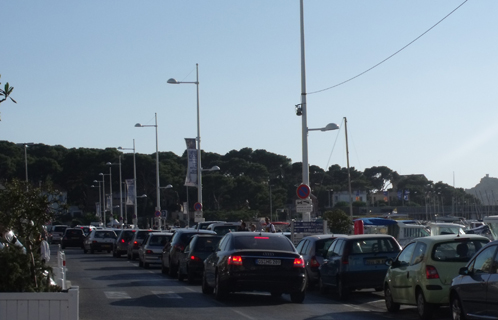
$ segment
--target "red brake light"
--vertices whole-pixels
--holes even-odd
[[[240,256],[229,256],[228,261],[228,265],[242,265],[242,257]]]
[[[153,251],[151,250],[146,250],[146,252],[144,253],[149,254],[153,254]]]
[[[98,242],[94,240],[93,242],[92,240],[92,243],[96,243]]]
[[[257,236],[253,238],[257,239],[269,239],[269,237],[263,237],[262,237]]]
[[[295,258],[294,263],[293,262],[294,267],[303,268],[305,267],[304,260],[300,258]]]
[[[439,279],[439,275],[436,268],[433,266],[428,265],[427,267],[426,265],[426,278],[429,279]]]
[[[193,255],[189,258],[193,261],[201,261],[201,259],[200,258]]]
[[[125,240],[123,239],[120,240],[122,241],[120,242],[125,243]]]
[[[317,260],[315,256],[313,256],[310,261],[310,267],[319,267],[320,265],[320,264]]]

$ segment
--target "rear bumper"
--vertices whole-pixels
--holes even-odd
[[[256,291],[277,292],[286,293],[301,292],[305,290],[306,282],[306,277],[303,271],[303,274],[289,276],[283,275],[274,275],[270,276],[260,275],[234,274],[229,276],[224,282],[228,285],[229,291]]]
[[[145,254],[144,257],[143,262],[151,264],[161,264],[162,260],[161,261],[162,255],[160,254]]]
[[[112,250],[113,246],[113,244],[111,243],[93,243],[90,245],[90,249],[95,250],[101,251],[102,250]]]

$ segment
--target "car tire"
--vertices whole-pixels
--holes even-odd
[[[458,295],[456,294],[452,294],[450,300],[450,306],[453,320],[464,320],[466,319],[465,314],[463,310],[461,301]]]
[[[188,284],[193,284],[195,281],[195,277],[194,273],[189,270],[187,270],[187,280]]]
[[[349,289],[347,288],[346,287],[343,280],[342,279],[338,279],[337,286],[337,292],[340,300],[347,300],[349,296]]]
[[[144,268],[147,269],[150,267],[149,263],[144,262],[143,265]]]
[[[111,254],[111,250],[107,250],[108,255],[110,252]]]
[[[143,263],[141,259],[137,259],[139,260],[138,265],[139,267],[143,267]]]
[[[281,297],[283,293],[281,292],[274,291],[270,292],[270,293],[273,298],[279,298]]]
[[[326,294],[328,292],[328,288],[323,282],[322,278],[320,276],[319,281],[319,292],[322,294]]]
[[[168,267],[167,269],[164,265],[164,263],[165,262],[161,261],[161,273],[163,274],[167,274],[169,273],[168,270],[169,272]]]
[[[295,292],[290,294],[291,302],[296,303],[302,303],[304,301],[305,297],[305,291],[301,291],[299,292]]]
[[[433,306],[430,304],[426,302],[423,292],[420,289],[417,293],[417,312],[420,318],[424,320],[430,319],[432,316]]]
[[[228,293],[228,290],[226,286],[221,281],[218,275],[216,275],[215,286],[214,292],[215,294],[215,299],[219,301],[221,301],[225,299]]]
[[[90,249],[90,253],[93,254],[95,253],[94,249]]]
[[[386,310],[387,308],[388,312],[394,313],[399,311],[400,309],[400,304],[394,302],[392,295],[392,293],[388,285],[386,285],[384,290],[385,300]]]
[[[131,260],[131,256],[128,252],[127,255],[127,260]]]
[[[213,294],[214,290],[214,288],[213,288],[208,285],[204,274],[203,273],[202,282],[202,293],[205,294]]]
[[[172,278],[173,277],[177,276],[178,268],[174,266],[171,262],[171,259],[170,261],[169,270],[169,274]]]
[[[65,249],[66,247],[67,246],[61,245],[61,249]]]
[[[181,271],[179,267],[177,273],[177,278],[178,280],[183,282],[183,281],[185,277],[185,276]]]
[[[85,254],[89,251],[88,250],[87,251],[84,247],[83,249],[83,253]]]

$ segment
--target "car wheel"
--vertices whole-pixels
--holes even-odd
[[[65,249],[66,247],[67,246],[61,245],[61,249]]]
[[[302,292],[295,292],[290,294],[291,301],[294,303],[302,303],[304,301],[305,295],[305,291],[300,291]]]
[[[214,290],[213,288],[208,285],[204,274],[203,273],[202,284],[202,293],[205,294],[212,294]]]
[[[139,267],[143,267],[143,263],[141,259],[137,259],[140,261],[138,263]]]
[[[272,291],[271,294],[272,297],[275,298],[280,298],[282,296],[282,292]]]
[[[107,250],[108,255],[110,252],[111,254],[111,250]]]
[[[133,261],[137,259],[137,256],[136,255],[132,253],[131,256],[131,260]]]
[[[144,262],[143,264],[144,268],[148,269],[150,265],[149,264],[149,263]]]
[[[83,253],[86,254],[88,252],[84,247],[83,249]]]
[[[227,288],[226,287],[221,281],[218,275],[216,275],[215,286],[215,290],[214,288],[215,294],[215,299],[219,301],[222,301],[226,296],[228,292]]]
[[[385,304],[388,311],[393,313],[399,311],[400,308],[400,304],[394,302],[393,299],[391,291],[388,285],[387,284],[384,291],[385,295]]]
[[[169,274],[172,278],[173,277],[177,276],[178,268],[174,266],[171,262],[171,261],[170,259]]]
[[[427,303],[424,296],[422,291],[420,289],[417,293],[417,311],[420,318],[426,320],[431,318],[432,316],[432,312],[433,308],[432,308],[431,304]]]
[[[194,273],[189,270],[187,270],[187,281],[189,284],[193,284],[195,281],[195,277]]]
[[[169,272],[168,267],[167,269],[164,265],[164,263],[165,262],[161,261],[161,273],[164,274],[168,274],[168,270]]]
[[[93,254],[95,253],[94,249],[90,249],[90,253]]]
[[[328,292],[328,288],[327,287],[323,282],[322,278],[320,276],[319,281],[319,292],[322,294],[326,294]]]
[[[451,308],[452,315],[452,319],[455,320],[465,320],[466,318],[462,306],[460,299],[457,294],[455,294],[451,296],[450,308]]]
[[[338,279],[337,290],[340,300],[345,300],[348,298],[349,294],[349,290],[345,287],[344,282],[342,279]]]
[[[127,260],[131,260],[131,256],[127,251]]]

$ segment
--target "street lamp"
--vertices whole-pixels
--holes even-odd
[[[119,167],[119,176],[120,194],[120,202],[119,200],[121,226],[122,230],[124,228],[123,211],[123,206],[122,185],[122,181],[121,162],[121,153],[119,156],[119,162],[117,163],[113,163],[109,162],[105,163],[110,166],[114,165],[118,165]]]
[[[200,125],[200,119],[199,96],[199,81],[198,64],[196,64],[196,82],[181,82],[171,77],[167,82],[169,84],[181,84],[185,83],[190,84],[195,84],[197,88],[197,146],[197,165],[198,179],[197,183],[198,193],[198,203],[202,204],[202,176],[201,153],[201,148]]]
[[[160,211],[161,210],[160,205],[160,191],[159,170],[159,166],[158,145],[158,132],[157,117],[157,113],[155,113],[155,125],[143,125],[139,123],[135,124],[135,127],[155,127],[156,133],[156,193],[157,197],[156,202],[156,211]]]
[[[158,218],[159,226],[158,224],[159,230],[162,230],[162,216],[160,216]],[[160,187],[160,189],[169,189],[174,187],[170,184],[168,184],[168,185],[164,187]],[[162,215],[162,213],[160,214]]]
[[[28,143],[20,143],[16,144],[16,145],[25,147],[24,148],[25,162],[25,175],[26,183],[28,183],[28,169],[27,152],[27,147],[30,146],[34,145],[33,141]]]
[[[138,215],[137,204],[137,196],[136,177],[136,166],[135,147],[135,139],[133,139],[133,148],[128,148],[118,147],[118,150],[133,150],[133,154],[134,174],[134,219],[136,219],[136,224],[134,221],[134,225],[138,225],[138,218],[137,213]]]

